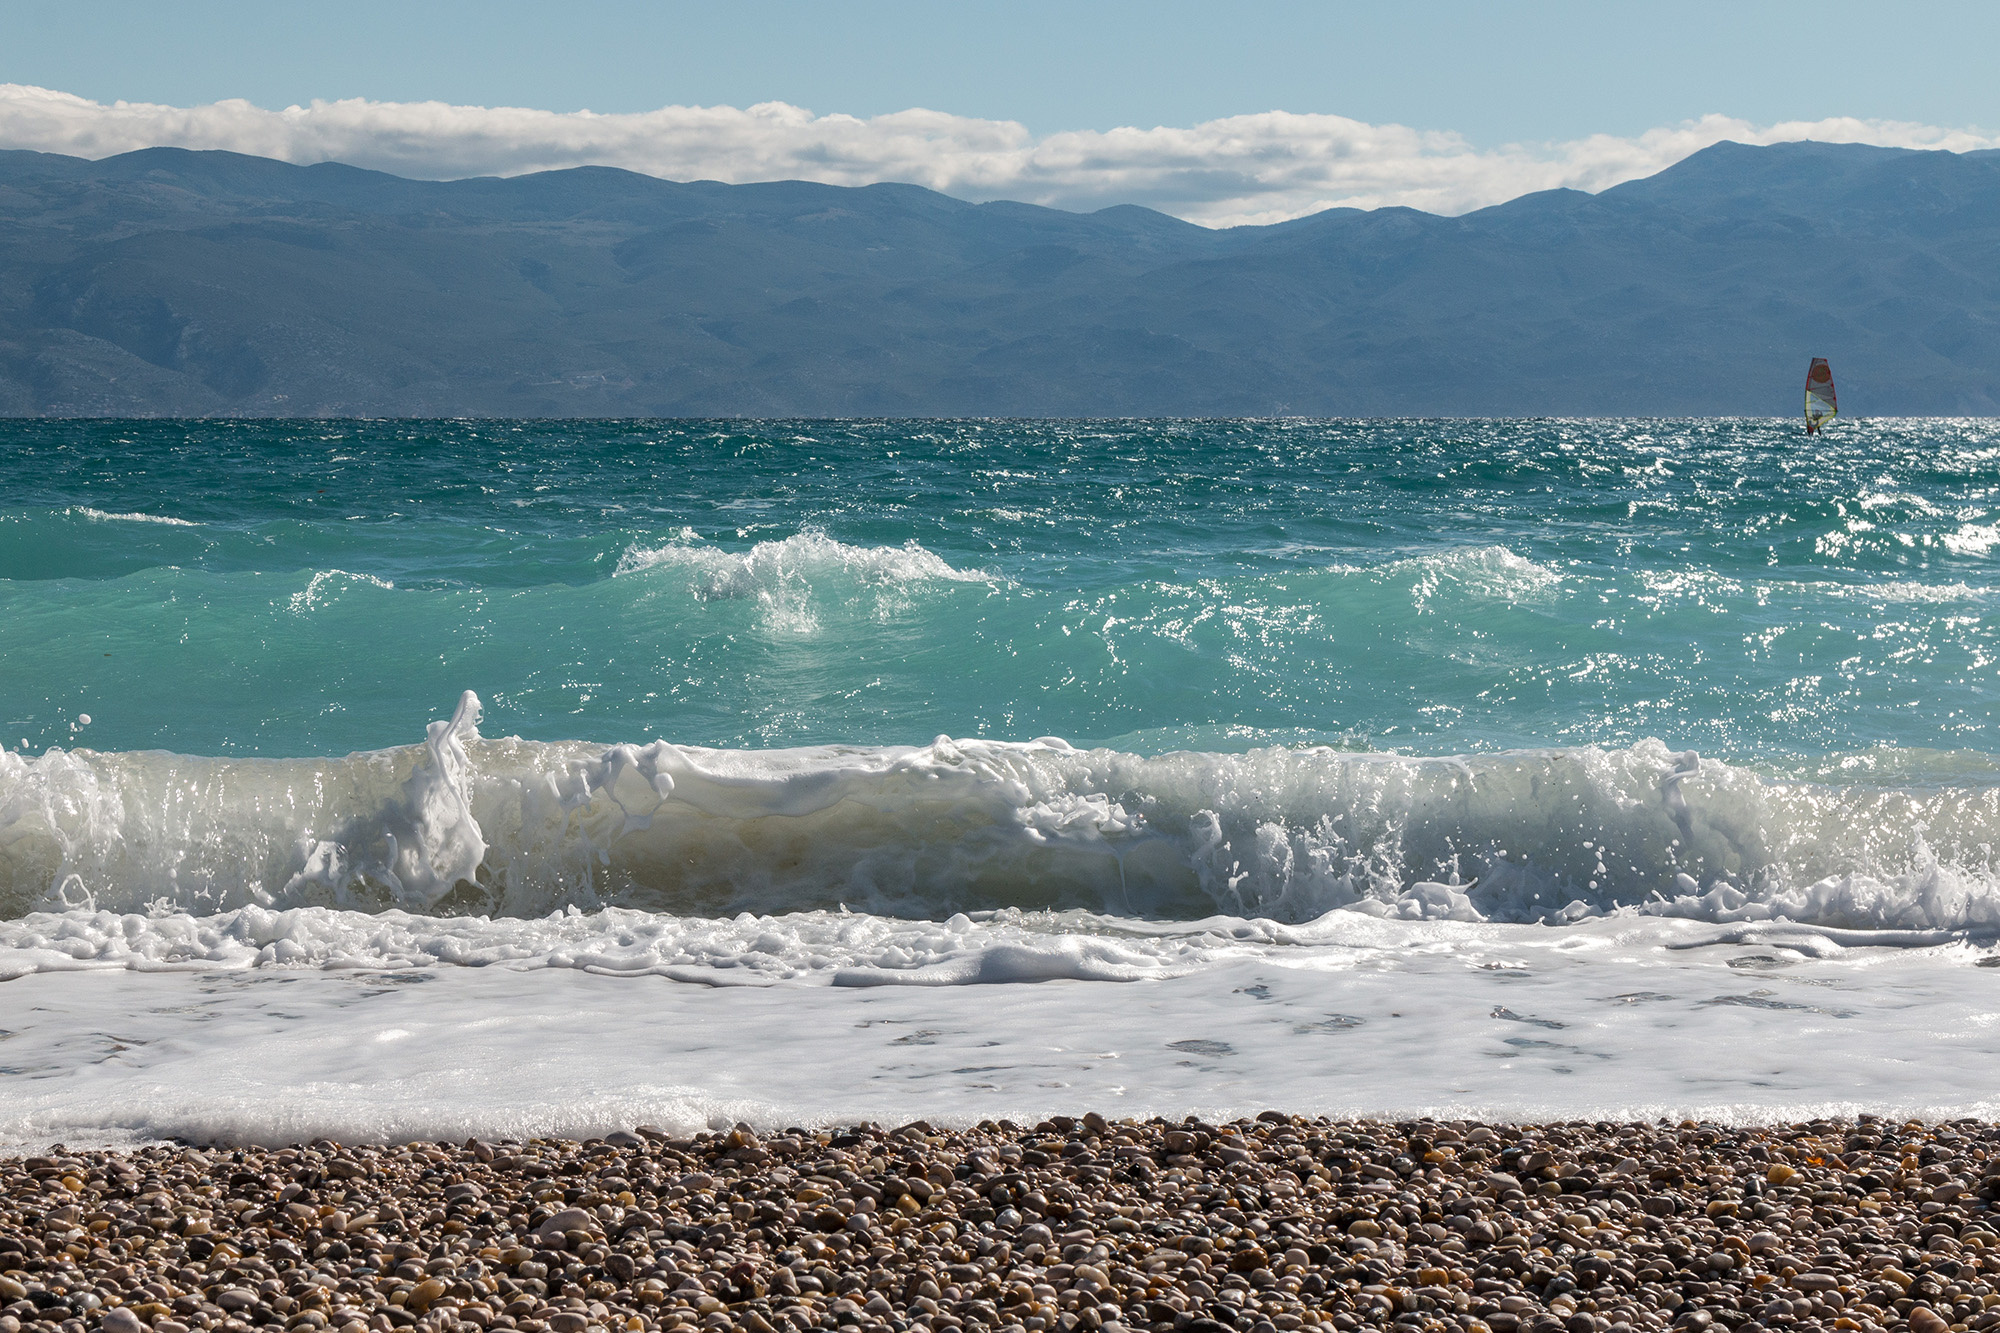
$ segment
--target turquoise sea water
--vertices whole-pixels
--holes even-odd
[[[1984,919],[2000,812],[1994,701],[2000,425],[1950,421],[1852,422],[1810,441],[1788,422],[1722,421],[379,423],[13,423],[0,472],[0,875],[4,903],[221,908],[260,903],[533,915],[566,904],[716,913],[863,904],[902,917],[1006,907],[1075,908],[1181,920],[1217,909],[1297,921],[1361,901],[1406,913],[1533,919],[1670,902],[1868,923]],[[1940,865],[1956,877],[1947,905],[1910,906]]]
[[[1993,753],[2000,427],[1987,422],[1862,421],[1810,442],[1788,421],[1523,421],[1519,422],[8,423],[0,464],[0,732],[11,746],[323,756],[399,743],[470,687],[484,699],[488,734],[753,747],[926,742],[935,734],[1100,743],[1146,753],[1311,742],[1427,754],[1659,740],[1771,771],[1986,771]]]
[[[1991,1115],[1992,945],[1999,937],[2000,422],[1848,420],[1810,441],[1789,421],[20,423],[0,424],[0,973],[9,1003],[0,1143],[579,1133],[630,1125],[1203,1110],[1759,1118],[1845,1110]]]

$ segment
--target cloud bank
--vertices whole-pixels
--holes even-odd
[[[674,180],[750,181],[804,179],[845,186],[898,180],[974,201],[1011,199],[1079,211],[1132,202],[1210,226],[1274,222],[1334,207],[1406,206],[1453,215],[1549,187],[1597,190],[1649,174],[1723,139],[1759,144],[1803,139],[1962,151],[2000,146],[2000,134],[1847,118],[1760,126],[1718,115],[1629,137],[1595,135],[1570,141],[1476,149],[1458,134],[1277,111],[1215,120],[1192,126],[1060,132],[1037,137],[1020,124],[915,109],[863,119],[772,102],[747,107],[668,107],[644,113],[609,114],[348,99],[268,110],[237,99],[186,108],[123,101],[106,104],[31,85],[0,84],[0,145],[98,158],[149,146],[224,149],[300,163],[337,161],[423,179],[508,175],[590,164],[615,166]]]

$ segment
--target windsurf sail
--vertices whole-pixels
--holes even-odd
[[[1813,358],[1809,368],[1805,389],[1804,410],[1808,434],[1815,433],[1826,423],[1836,416],[1837,410],[1835,390],[1829,364],[1825,358]]]

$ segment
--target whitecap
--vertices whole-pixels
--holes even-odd
[[[1544,597],[1559,588],[1563,578],[1558,570],[1499,545],[1452,548],[1397,560],[1378,567],[1379,576],[1412,580],[1411,599],[1418,610],[1423,612],[1440,593],[1451,589],[1483,600],[1522,601]]]
[[[810,529],[784,539],[760,542],[741,554],[708,545],[689,530],[660,546],[627,548],[614,571],[614,578],[672,570],[686,575],[690,593],[706,601],[750,600],[757,604],[768,629],[809,634],[818,628],[821,604],[860,605],[865,612],[883,618],[901,611],[911,593],[930,584],[998,584],[1002,581],[983,571],[960,570],[912,539],[900,547],[849,545]]]
[[[1957,532],[1944,535],[1942,539],[1945,546],[1956,554],[1975,556],[1988,554],[2000,541],[2000,525],[1967,523],[1962,525]]]
[[[758,542],[745,554],[712,547],[686,529],[670,542],[652,547],[632,546],[623,553],[614,571],[614,578],[666,567],[693,572],[704,595],[722,597],[743,596],[788,576],[843,575],[864,583],[886,585],[937,582],[993,583],[996,577],[983,571],[957,569],[912,539],[900,547],[849,545],[816,530],[809,529],[786,539]]]
[[[394,582],[363,573],[355,573],[339,569],[331,569],[314,572],[305,588],[293,594],[289,600],[289,609],[296,614],[303,614],[327,605],[349,586],[364,585],[387,590],[395,588]]]
[[[191,521],[174,517],[154,515],[141,512],[109,512],[86,506],[75,506],[64,512],[77,514],[98,521],[140,522],[179,527],[192,527],[201,525]]]

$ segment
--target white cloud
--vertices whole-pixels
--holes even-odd
[[[972,200],[1013,199],[1082,211],[1118,203],[1140,203],[1206,225],[1273,222],[1335,206],[1405,205],[1451,215],[1557,185],[1592,191],[1655,172],[1721,139],[1760,143],[1805,139],[1958,150],[2000,146],[2000,135],[1906,123],[1842,118],[1761,126],[1718,115],[1632,137],[1597,135],[1570,141],[1476,149],[1457,134],[1369,124],[1337,116],[1266,112],[1188,126],[1063,132],[1036,137],[1022,125],[915,109],[865,119],[768,102],[749,107],[675,107],[623,115],[340,99],[271,111],[237,99],[189,108],[122,102],[107,104],[27,85],[0,84],[0,145],[98,158],[153,145],[224,149],[303,163],[334,160],[421,178],[507,175],[587,164],[616,166],[675,180],[807,179],[845,185],[901,180]]]

